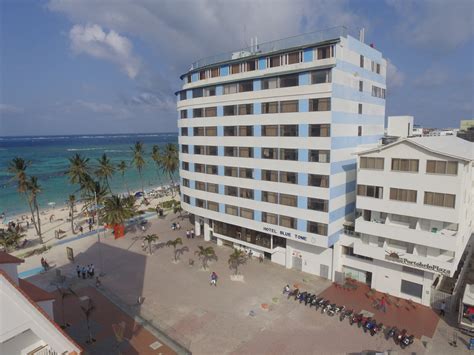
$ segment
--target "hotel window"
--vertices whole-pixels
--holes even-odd
[[[229,205],[225,205],[225,213],[231,215],[238,216],[238,207],[236,206]]]
[[[358,105],[358,114],[362,114],[363,112],[362,113],[363,109],[363,106],[360,102]]]
[[[188,110],[181,110],[180,113],[180,117],[181,119],[185,119],[188,118],[187,111]]]
[[[207,205],[207,209],[214,211],[219,212],[219,204],[215,202],[211,201],[208,201]]]
[[[278,171],[270,170],[262,170],[262,176],[261,174],[262,180],[267,181],[278,182]]]
[[[413,172],[418,172],[419,168],[419,160],[415,159],[404,159],[392,158],[392,162],[391,169],[392,171]]]
[[[240,211],[240,217],[254,220],[254,211],[252,209],[242,208],[241,206]]]
[[[280,174],[280,182],[285,183],[297,184],[298,176],[298,174],[294,172],[289,172],[281,171]]]
[[[270,68],[275,67],[277,67],[281,65],[280,58],[279,54],[278,56],[274,56],[269,58],[269,66]]]
[[[219,67],[215,67],[211,69],[211,76],[212,78],[217,77],[221,76],[220,75],[220,69]]]
[[[181,91],[179,97],[180,101],[182,100],[186,100],[186,91]]]
[[[309,161],[312,162],[325,163],[329,163],[330,161],[330,151],[328,150],[310,150],[309,153]]]
[[[213,126],[211,127],[206,127],[205,130],[206,136],[217,136],[217,127]]]
[[[196,198],[196,207],[202,208],[206,208],[206,201],[201,199]]]
[[[207,183],[207,192],[214,193],[218,193],[219,189],[218,188],[218,184],[211,183]]]
[[[311,72],[311,84],[331,83],[331,69],[322,69],[324,70],[319,70]]]
[[[298,74],[293,74],[289,75],[281,76],[279,79],[279,87],[281,88],[298,86],[299,84]]]
[[[188,128],[186,127],[182,127],[181,130],[181,136],[188,136]]]
[[[362,92],[363,92],[363,81],[359,81],[359,91]]]
[[[360,159],[360,168],[362,169],[366,169],[383,170],[384,168],[384,158],[363,157],[362,157]]]
[[[329,58],[333,56],[332,46],[324,46],[326,47],[321,47],[317,48],[317,59],[325,59]]]
[[[299,50],[298,52],[293,52],[288,54],[288,64],[294,64],[299,63],[301,62],[301,58],[302,54]]]
[[[218,150],[217,146],[206,146],[206,155],[217,156],[218,154]]]
[[[264,114],[274,113],[278,113],[278,102],[267,102],[261,104],[261,112]]]
[[[199,181],[195,181],[195,189],[198,190],[204,191],[206,190],[206,186],[205,182]]]
[[[238,85],[235,83],[231,84],[228,84],[223,86],[223,93],[224,95],[229,94],[234,94],[238,92]]]
[[[235,105],[231,105],[227,106],[224,106],[224,116],[229,116],[236,115],[237,111],[237,106]]]
[[[298,136],[298,125],[281,125],[280,128],[280,136]]]
[[[217,107],[207,107],[204,109],[205,113],[205,117],[216,117],[217,115]]]
[[[360,55],[360,67],[363,68],[364,68],[364,56],[362,55]]]
[[[214,86],[210,87],[208,87],[203,89],[203,96],[206,97],[215,96],[216,94],[216,87]]]
[[[283,113],[297,112],[299,111],[298,104],[298,100],[290,100],[288,101],[281,101],[280,104],[280,112]]]
[[[235,126],[225,126],[224,129],[224,136],[236,136],[237,134],[237,127]]]
[[[376,73],[379,74],[380,74],[381,70],[381,65],[377,63],[376,66]]]
[[[253,136],[253,126],[238,126],[239,136]]]
[[[195,108],[197,109],[193,109],[193,118],[198,118],[203,117],[203,109],[201,108]]]
[[[225,195],[237,197],[238,195],[238,188],[234,186],[225,186]]]
[[[196,136],[204,136],[205,134],[205,132],[204,127],[194,127],[193,130],[193,135]]]
[[[307,208],[313,210],[317,211],[326,212],[328,211],[328,202],[327,200],[312,198],[308,198]]]
[[[265,191],[262,191],[262,201],[265,202],[273,203],[277,204],[278,202],[278,193]]]
[[[256,70],[256,60],[250,60],[245,63],[246,71],[249,72],[247,71],[252,71]]]
[[[262,158],[265,159],[278,159],[278,149],[276,148],[262,148]]]
[[[189,171],[189,162],[185,162],[183,161],[181,166],[182,170]]]
[[[236,147],[224,147],[224,156],[233,157],[237,157],[238,155],[238,148]]]
[[[195,163],[194,166],[194,171],[197,173],[205,173],[205,165],[203,164]]]
[[[372,86],[372,96],[380,98],[385,99],[385,89],[383,89],[381,88],[376,86]]]
[[[193,98],[198,98],[203,97],[203,89],[201,88],[197,88],[192,90],[193,96],[192,94]]]
[[[265,125],[263,126],[262,127],[262,136],[278,136],[278,125]]]
[[[296,219],[292,217],[284,216],[280,215],[279,218],[279,224],[280,226],[289,228],[296,229]]]
[[[273,78],[268,78],[262,79],[261,84],[261,86],[262,90],[273,89],[279,88],[278,77],[271,77]]]
[[[207,174],[216,175],[218,174],[218,169],[217,165],[206,165],[206,172]]]
[[[182,183],[182,184],[184,187],[188,187],[188,189],[190,185],[189,183],[189,179],[183,178]]]
[[[278,224],[278,215],[276,214],[264,212],[262,212],[262,222],[268,223],[276,225]]]
[[[253,148],[251,147],[240,147],[239,150],[239,157],[244,158],[252,158],[253,156]]]
[[[318,223],[316,222],[308,221],[307,224],[307,231],[310,233],[312,233],[327,236],[328,232],[327,224]]]
[[[236,167],[230,167],[226,166],[224,169],[224,175],[227,176],[234,177],[238,177],[238,168]]]
[[[362,196],[375,198],[380,199],[384,198],[383,197],[383,187],[378,186],[364,185],[357,185],[357,195]]]
[[[183,202],[189,204],[190,204],[190,197],[187,195],[183,194]]]
[[[309,111],[313,112],[324,111],[330,111],[331,109],[331,98],[320,98],[318,99],[310,99],[309,102]]]
[[[187,83],[191,83],[192,81],[192,77],[189,73],[189,75],[187,75],[186,80]]]
[[[297,205],[297,196],[286,194],[280,194],[279,199],[279,203],[282,205],[290,206],[292,207],[296,207]]]
[[[246,115],[253,114],[253,104],[240,104],[242,105],[238,105],[238,109],[239,115]]]
[[[390,188],[390,200],[394,200],[406,202],[416,202],[417,198],[417,191],[415,190],[402,189],[394,188]]]
[[[280,159],[283,160],[288,160],[297,161],[298,159],[298,149],[293,149],[283,148],[281,149],[280,150]]]
[[[204,146],[196,145],[194,147],[194,154],[200,155],[204,155],[205,153],[205,148]]]
[[[206,72],[205,70],[201,70],[199,74],[200,80],[202,80],[206,79]]]
[[[358,126],[358,136],[362,136],[362,126]]]
[[[308,185],[311,186],[326,188],[330,187],[329,186],[329,176],[323,175],[310,174],[308,177]]]
[[[239,176],[240,178],[244,178],[253,179],[253,169],[249,168],[240,168],[239,171]]]
[[[238,84],[239,88],[239,92],[248,92],[253,91],[253,81],[249,80],[250,81],[243,81]]]
[[[457,173],[458,163],[454,161],[449,161],[447,162],[445,161],[427,160],[426,171],[426,173],[434,174],[453,175],[457,175]]]
[[[188,145],[182,145],[181,148],[181,152],[185,154],[187,154],[189,151]]]
[[[449,194],[430,192],[425,192],[424,195],[424,204],[427,205],[439,206],[442,207],[455,208],[455,195]]]
[[[330,124],[311,124],[309,127],[309,136],[312,137],[329,137],[330,135]]]
[[[238,64],[232,64],[230,67],[231,74],[236,74],[240,73],[240,63],[236,63]]]
[[[241,198],[250,199],[254,199],[254,190],[245,188],[240,188],[239,194]]]

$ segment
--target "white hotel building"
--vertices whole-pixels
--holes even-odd
[[[345,221],[354,221],[356,190],[356,158],[353,153],[358,145],[376,143],[384,133],[386,61],[379,51],[348,35],[342,26],[331,29],[263,44],[237,52],[207,58],[194,63],[189,71],[181,77],[185,82],[178,94],[181,195],[183,208],[195,217],[196,235],[203,234],[205,239],[250,249],[279,264],[328,278],[333,278],[333,247],[341,237]]]

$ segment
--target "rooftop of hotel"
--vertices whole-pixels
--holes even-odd
[[[192,64],[187,74],[201,68],[207,67],[215,64],[228,62],[234,60],[259,56],[284,50],[302,48],[316,44],[325,42],[337,39],[341,37],[347,37],[348,33],[348,29],[344,26],[338,26],[330,28],[308,33],[263,43],[248,47],[242,48],[238,50],[214,55],[200,59]]]

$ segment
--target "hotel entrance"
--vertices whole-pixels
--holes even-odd
[[[372,273],[370,272],[357,269],[345,266],[343,266],[343,272],[345,277],[349,277],[358,281],[366,284],[370,287],[371,287],[372,279]]]

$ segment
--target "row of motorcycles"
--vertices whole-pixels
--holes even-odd
[[[355,313],[352,309],[348,309],[344,306],[338,306],[334,303],[331,303],[329,299],[326,299],[315,294],[297,289],[291,290],[288,285],[283,289],[283,294],[287,294],[288,299],[292,298],[302,304],[310,308],[314,307],[316,311],[320,310],[322,314],[326,314],[329,316],[334,316],[339,315],[339,319],[341,322],[348,317],[351,327],[354,323],[366,333],[368,332],[372,336],[385,331],[385,336],[387,340],[393,338],[394,342],[403,349],[410,345],[414,342],[414,335],[409,335],[405,329],[399,330],[396,326],[388,328],[381,323],[378,323],[375,318],[365,316],[361,313]]]

